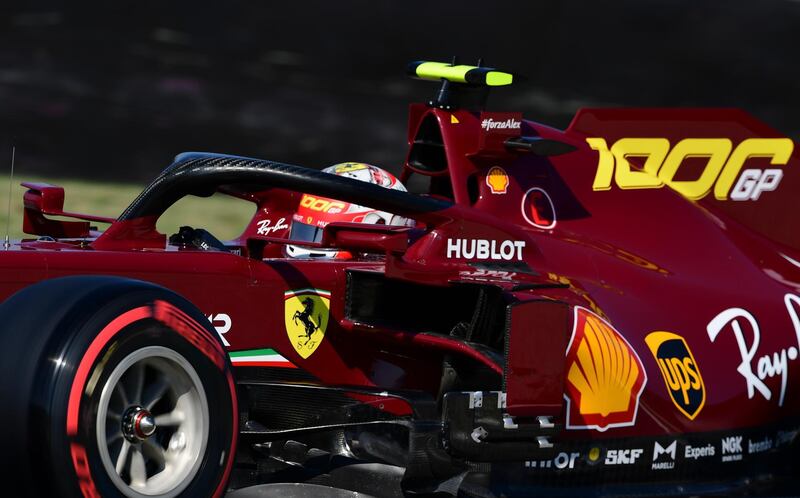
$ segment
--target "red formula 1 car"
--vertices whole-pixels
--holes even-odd
[[[116,220],[63,211],[64,190],[48,184],[26,184],[24,231],[39,237],[14,243],[0,254],[0,390],[4,496],[126,497],[281,496],[482,496],[782,493],[798,491],[797,449],[800,426],[800,226],[796,196],[800,189],[800,165],[793,141],[735,110],[581,110],[565,132],[522,119],[521,113],[484,111],[488,89],[512,83],[512,75],[484,67],[415,62],[412,75],[441,83],[434,101],[410,106],[407,155],[400,181],[419,180],[424,193],[414,194],[278,162],[207,153],[182,153]],[[185,228],[168,239],[155,228],[161,214],[185,195],[208,196],[217,191],[254,204],[255,214],[238,239],[223,243],[201,228]],[[287,257],[298,208],[331,214],[350,202],[414,220],[411,225],[334,222],[316,226],[319,238],[298,244],[308,249],[347,251],[348,258]]]

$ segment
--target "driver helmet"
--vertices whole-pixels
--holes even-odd
[[[304,194],[293,217],[289,237],[292,241],[316,243],[321,241],[323,228],[331,222],[346,222],[403,226],[413,226],[413,220],[383,211],[329,198]],[[378,167],[369,164],[356,162],[346,162],[333,165],[322,170],[322,172],[355,179],[399,191],[407,191],[403,184],[392,174]],[[347,259],[353,257],[349,252],[335,249],[308,247],[293,244],[286,246],[286,252],[289,257],[310,258]]]

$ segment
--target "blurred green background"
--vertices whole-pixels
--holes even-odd
[[[8,225],[11,238],[33,237],[22,233],[23,207],[23,195],[26,189],[20,186],[20,182],[44,182],[65,187],[65,211],[112,217],[117,217],[144,188],[144,184],[128,183],[99,182],[75,179],[56,179],[33,176],[29,177],[15,178],[11,189],[10,224],[8,224],[9,200],[8,178],[0,182],[0,228],[4,234]],[[168,235],[175,233],[180,226],[187,225],[208,230],[219,239],[230,239],[239,235],[254,214],[255,205],[246,201],[220,194],[216,194],[210,198],[186,197],[171,207],[159,220],[157,227],[159,231]],[[102,229],[105,225],[101,224],[97,226]]]

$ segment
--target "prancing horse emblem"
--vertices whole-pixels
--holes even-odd
[[[287,335],[294,348],[303,359],[309,358],[319,346],[324,338],[329,316],[330,292],[318,289],[299,289],[285,292],[285,322]]]
[[[304,345],[310,341],[314,332],[319,329],[318,325],[314,323],[311,319],[314,309],[314,301],[310,298],[307,297],[302,300],[302,304],[304,309],[303,311],[295,311],[293,318],[293,321],[296,326],[299,320],[305,327],[305,333],[300,335],[300,337],[306,336]],[[321,315],[317,315],[317,323],[321,323]]]

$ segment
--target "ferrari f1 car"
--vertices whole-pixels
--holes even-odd
[[[585,109],[564,132],[522,118],[521,113],[485,111],[489,88],[511,84],[514,76],[491,68],[422,62],[410,65],[411,76],[441,84],[432,102],[411,105],[402,181],[418,180],[422,192],[410,193],[274,161],[207,153],[182,153],[115,219],[64,211],[64,190],[51,184],[24,183],[24,230],[35,237],[8,244],[0,256],[0,404],[4,496],[125,497],[380,496],[683,495],[797,491],[800,411],[800,227],[797,199],[800,171],[794,142],[738,110]],[[223,242],[201,227],[185,227],[169,238],[155,228],[161,214],[183,196],[210,196],[216,191],[253,204],[255,215],[237,239]],[[311,211],[330,212],[349,202],[413,219],[411,226],[339,222],[317,226],[319,237],[303,247],[348,252],[349,258],[287,257],[300,198]]]

